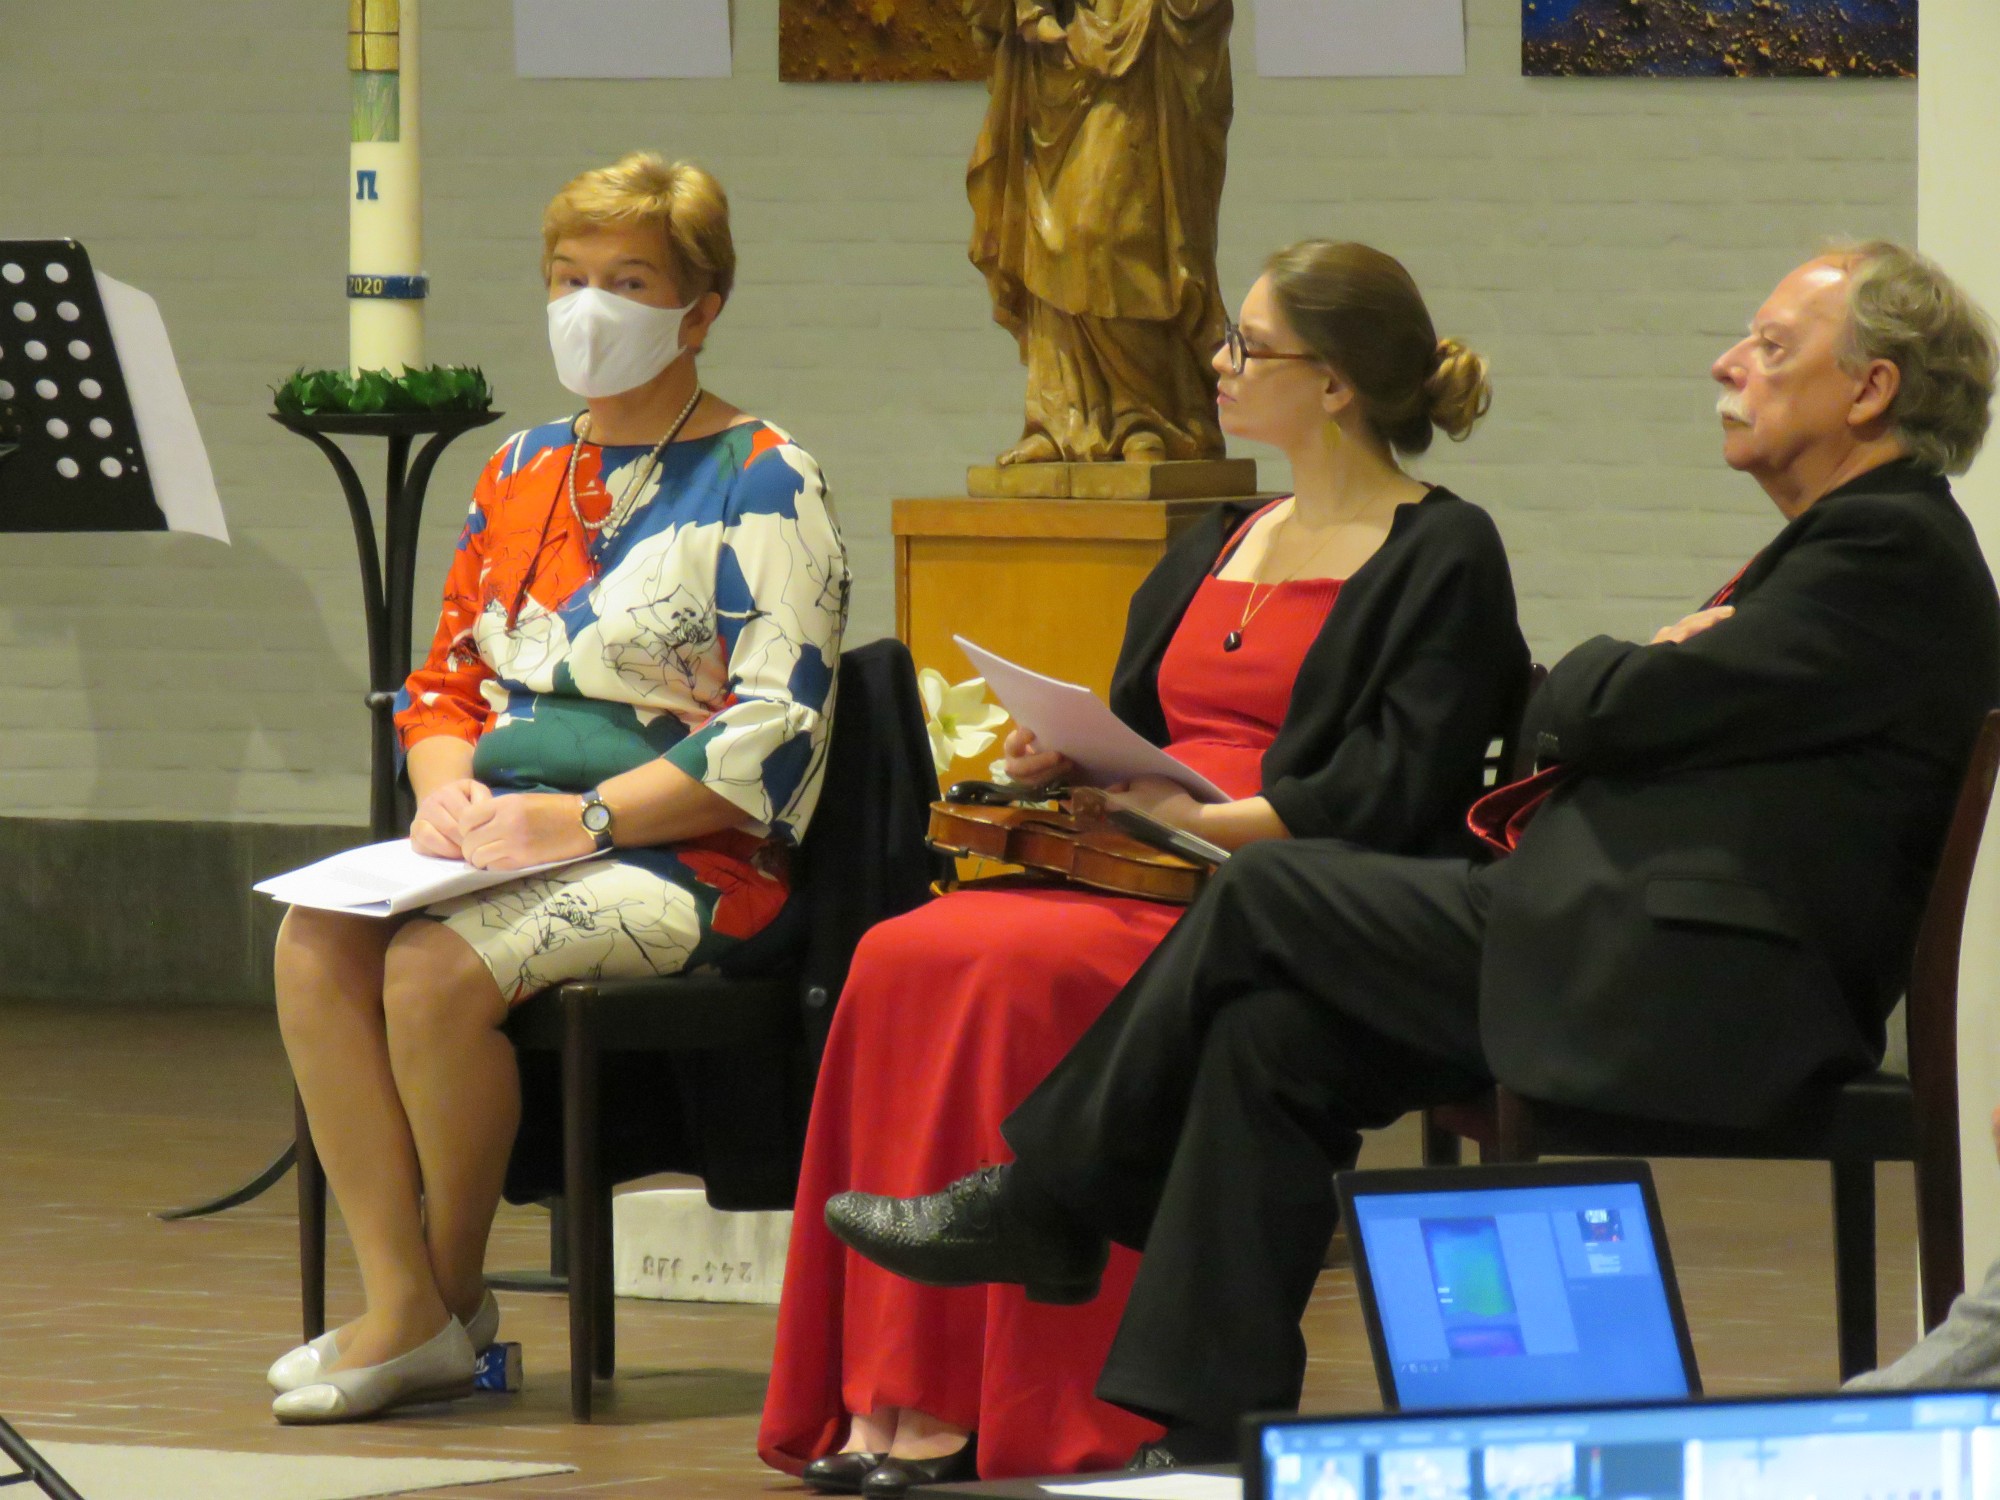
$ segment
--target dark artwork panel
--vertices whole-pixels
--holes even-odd
[[[1523,0],[1523,72],[1529,76],[1915,77],[1918,0]]]
[[[989,72],[991,56],[977,46],[958,0],[780,0],[780,79],[791,82],[900,82],[985,80]]]

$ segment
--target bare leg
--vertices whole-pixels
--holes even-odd
[[[951,1425],[914,1408],[904,1408],[899,1411],[893,1442],[888,1451],[893,1457],[916,1460],[940,1458],[956,1452],[964,1447],[969,1437],[969,1430]]]
[[[513,1046],[499,1029],[509,1009],[488,970],[464,940],[435,920],[415,920],[403,927],[387,947],[383,1001],[390,1064],[422,1168],[428,1262],[445,1305],[464,1321],[476,1311],[484,1294],[483,1260],[520,1116],[520,1084]]]
[[[437,1333],[446,1320],[424,1240],[417,1155],[390,1065],[383,1006],[383,960],[398,927],[390,922],[295,908],[285,918],[275,956],[277,1006],[283,1038],[322,1164],[356,1250],[368,1310],[343,1336],[339,1367],[374,1364],[413,1348]]]
[[[886,1407],[865,1415],[851,1416],[849,1438],[839,1452],[875,1452],[907,1459],[930,1459],[946,1456],[963,1448],[970,1435],[967,1429],[954,1426],[917,1409]]]
[[[851,1416],[848,1440],[839,1451],[843,1453],[862,1452],[884,1454],[889,1452],[897,1431],[899,1412],[897,1408],[887,1407],[866,1415]]]

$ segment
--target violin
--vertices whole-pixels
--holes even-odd
[[[1153,847],[1112,824],[1102,794],[1086,787],[1073,792],[1067,806],[1020,805],[1011,790],[984,783],[956,783],[945,800],[932,803],[927,838],[932,848],[955,855],[992,859],[1102,891],[1185,905],[1198,895],[1214,865]]]

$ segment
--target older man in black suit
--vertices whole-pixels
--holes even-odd
[[[1957,788],[1981,716],[2000,699],[2000,599],[1944,475],[1964,470],[1985,436],[1997,358],[1988,320],[1931,262],[1877,242],[1827,253],[1787,275],[1715,368],[1726,461],[1761,484],[1787,524],[1707,606],[1641,644],[1598,637],[1559,661],[1527,715],[1543,776],[1496,798],[1482,829],[1507,856],[1491,864],[1389,857],[1329,842],[1273,840],[1235,854],[1155,956],[1004,1128],[1018,1159],[915,1201],[843,1194],[826,1211],[836,1234],[892,1271],[937,1284],[1016,1280],[1050,1301],[1088,1297],[1109,1240],[1145,1249],[1145,1261],[1098,1388],[1104,1398],[1166,1424],[1166,1442],[1140,1461],[1206,1461],[1229,1455],[1239,1414],[1297,1403],[1306,1357],[1298,1325],[1334,1221],[1328,1170],[1353,1163],[1362,1129],[1499,1082],[1531,1098],[1681,1121],[1751,1126],[1810,1103],[1814,1090],[1877,1062]]]

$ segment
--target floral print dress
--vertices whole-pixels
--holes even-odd
[[[441,734],[474,743],[473,775],[496,792],[585,792],[610,777],[662,757],[743,811],[741,828],[671,845],[625,849],[438,905],[429,911],[473,946],[511,1004],[565,979],[661,976],[704,966],[769,923],[789,895],[786,852],[801,838],[819,795],[849,586],[845,556],[817,464],[777,428],[756,419],[663,449],[579,444],[566,420],[512,436],[483,468],[447,580],[441,617],[429,655],[398,696],[395,721],[402,748]]]

